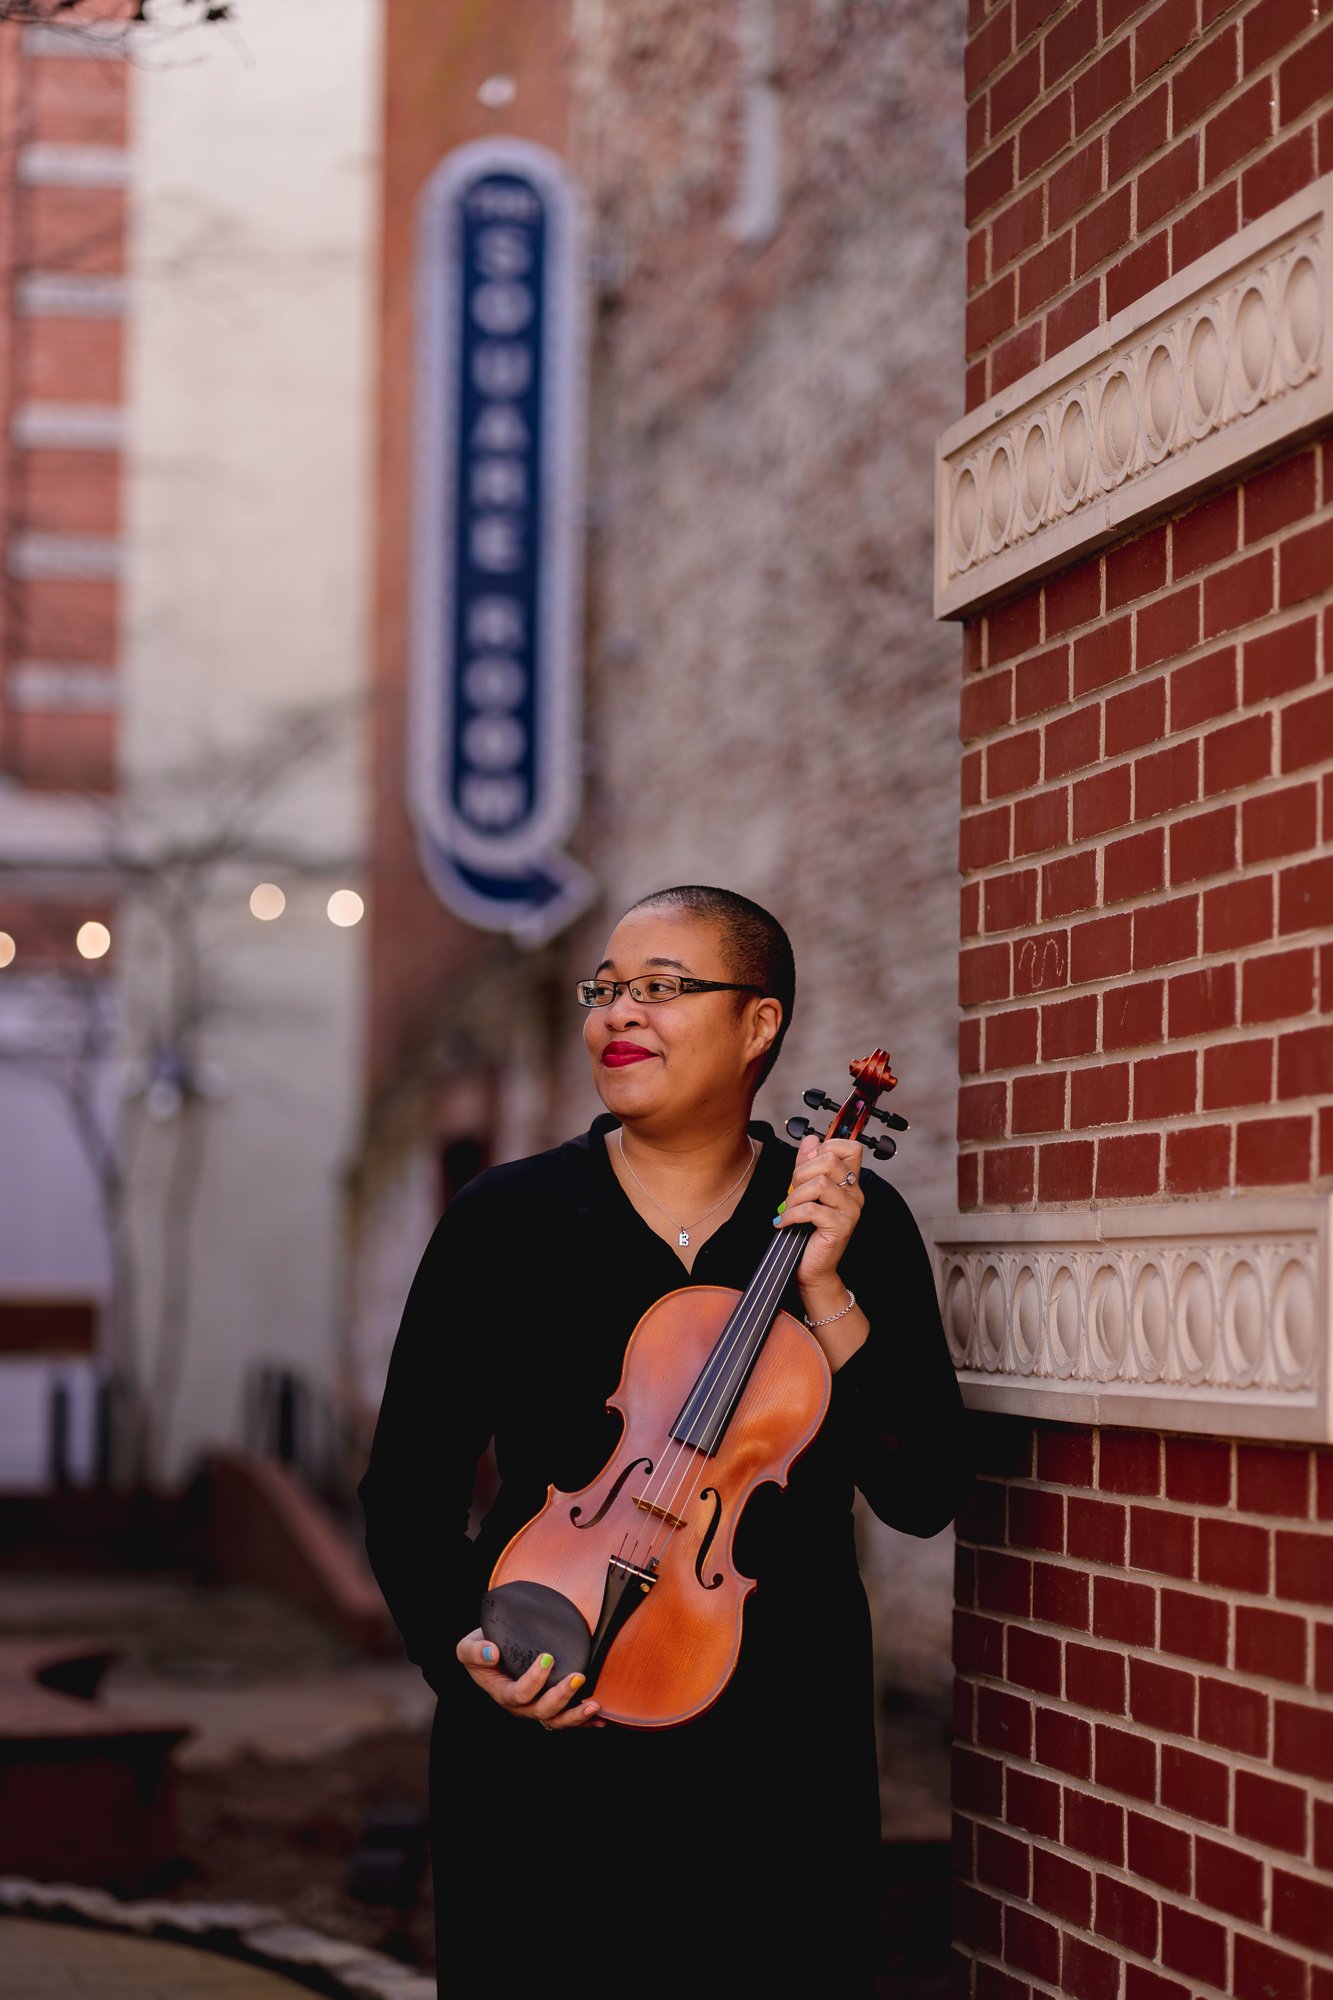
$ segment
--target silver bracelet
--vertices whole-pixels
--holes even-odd
[[[853,1310],[856,1304],[855,1294],[848,1288],[847,1304],[836,1313],[813,1321],[805,1315],[805,1324],[810,1330],[835,1322],[845,1316]]]

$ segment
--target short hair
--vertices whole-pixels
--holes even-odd
[[[631,909],[665,906],[711,921],[719,930],[736,980],[760,988],[764,996],[778,999],[783,1012],[779,1030],[761,1065],[756,1087],[763,1084],[775,1064],[794,1011],[796,979],[794,953],[787,932],[768,910],[735,891],[698,884],[668,887],[640,898]]]

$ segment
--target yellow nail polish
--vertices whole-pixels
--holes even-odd
[[[571,1680],[571,1691],[576,1694],[585,1683],[586,1677],[581,1674],[575,1674]]]

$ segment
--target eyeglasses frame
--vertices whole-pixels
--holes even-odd
[[[763,996],[764,989],[749,983],[717,982],[670,974],[649,975],[643,974],[626,981],[590,979],[576,981],[576,997],[580,1005],[591,1012],[614,1004],[621,993],[628,991],[638,1005],[658,1005],[689,993],[720,991],[745,991]],[[657,1000],[641,997],[632,991],[635,985],[650,977],[668,977],[680,979],[680,991]],[[582,987],[594,985],[608,985],[614,988],[610,999],[605,1001],[586,1001],[582,995]]]

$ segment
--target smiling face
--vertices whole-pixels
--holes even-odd
[[[626,1124],[645,1133],[662,1136],[703,1123],[720,1124],[747,1117],[759,1065],[780,1026],[781,1006],[771,998],[736,992],[686,993],[666,1002],[642,1005],[623,990],[609,1007],[588,1010],[582,1026],[592,1062],[595,1086],[607,1108]],[[613,931],[598,975],[617,982],[655,971],[729,983],[737,978],[716,924],[669,907],[648,905],[631,911]]]

